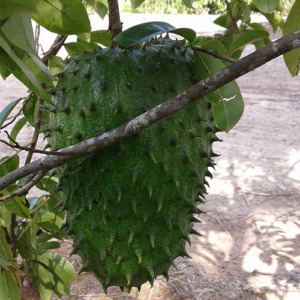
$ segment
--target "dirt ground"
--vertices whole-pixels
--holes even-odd
[[[81,300],[123,300],[127,299],[150,300],[160,299],[185,300],[223,300],[236,299],[247,300],[262,299],[273,300],[277,299],[294,300],[300,299],[300,149],[299,145],[300,111],[300,84],[299,77],[291,78],[281,57],[277,59],[237,80],[245,101],[245,112],[239,124],[228,134],[218,134],[224,142],[215,144],[214,151],[222,155],[215,160],[217,164],[207,198],[211,201],[199,207],[208,213],[199,217],[203,223],[194,225],[196,229],[202,233],[202,237],[192,236],[192,247],[187,246],[187,251],[193,259],[184,259],[180,258],[176,259],[177,270],[171,267],[169,282],[159,276],[151,290],[148,283],[144,284],[140,293],[134,287],[129,294],[120,292],[118,288],[108,288],[108,295],[103,294],[101,286],[89,273],[81,273],[72,284],[70,296],[64,296],[63,299]],[[8,103],[27,92],[14,78],[8,78],[6,82],[0,81],[1,100],[0,110]],[[59,251],[66,257],[72,248],[72,241],[66,240]],[[70,260],[78,271],[80,267],[80,257],[72,256]],[[19,141],[28,142],[29,134],[22,134]],[[0,146],[1,154],[8,153],[8,149]],[[254,50],[250,47],[245,52]]]

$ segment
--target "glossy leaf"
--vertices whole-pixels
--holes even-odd
[[[22,99],[18,99],[8,104],[0,113],[0,127],[2,126],[6,119],[14,108],[19,102]]]
[[[145,0],[131,0],[131,7],[134,9],[140,6]]]
[[[0,299],[3,300],[21,300],[21,297],[17,282],[15,277],[13,273],[12,272],[5,269],[1,269],[1,266],[0,268]]]
[[[265,38],[269,36],[269,33],[263,30],[249,30],[247,31],[246,31],[241,35],[234,40],[230,47],[229,52],[231,56],[236,50],[237,50],[245,47],[247,44],[256,42],[257,41]]]
[[[34,92],[46,102],[52,104],[53,106],[53,104],[50,98],[46,93],[35,76],[34,75],[18,57],[14,52],[9,46],[9,45],[4,38],[0,36],[0,45],[5,51],[13,60],[16,64],[15,66],[11,66],[11,70],[13,74],[31,90]]]
[[[194,30],[187,28],[180,28],[172,30],[171,30],[168,32],[176,34],[181,36],[187,40],[191,43],[193,43],[196,37],[196,32]]]
[[[16,196],[15,197],[2,201],[3,205],[12,213],[24,218],[30,218],[29,205],[29,204],[25,197],[24,196],[20,197]]]
[[[252,0],[256,6],[262,13],[266,13],[267,14],[272,13],[275,9],[279,2],[279,0]]]
[[[1,0],[0,18],[6,18],[17,13],[28,12],[35,12],[36,10],[36,5],[39,0],[25,0],[27,1],[21,0]]]
[[[18,134],[25,124],[26,124],[27,120],[25,117],[24,117],[19,120],[18,121],[14,126],[10,134],[10,137],[14,140],[16,140],[16,138]],[[9,143],[12,144],[14,143],[10,140]]]
[[[9,40],[15,45],[26,52],[36,56],[35,48],[34,39],[31,21],[30,14],[27,12],[21,12],[23,13],[18,13],[11,16],[8,20],[1,28],[1,29]]]
[[[165,22],[147,22],[149,23],[145,23],[134,26],[118,34],[114,39],[115,42],[124,47],[130,47],[137,44],[141,43],[155,36],[175,29],[173,26]]]
[[[228,13],[226,13],[220,16],[216,19],[214,21],[215,24],[225,28],[229,27],[228,26],[227,21],[228,17]]]
[[[284,36],[293,32],[300,29],[300,24],[299,20],[300,16],[300,0],[296,0],[290,12],[283,30],[283,36]],[[300,48],[298,48],[294,50],[287,53],[283,55],[285,63],[288,69],[292,76],[294,76],[298,75],[300,67]]]
[[[215,121],[218,127],[225,132],[229,132],[237,123],[241,117],[243,113],[244,108],[244,104],[242,96],[238,86],[235,81],[233,81],[213,92],[205,96],[212,104],[212,109]],[[224,68],[225,64],[219,59],[217,59],[207,54],[198,51],[194,51],[194,59],[197,72],[199,80],[202,80],[214,74]],[[220,50],[222,46],[218,45],[219,41],[209,41],[202,46],[202,47],[215,50]]]
[[[98,15],[103,19],[107,13],[108,7],[107,1],[105,0],[86,0],[87,3],[92,6]]]
[[[90,24],[86,9],[80,0],[41,0],[37,2],[36,7],[37,12],[31,13],[32,19],[50,31],[59,34],[64,35],[77,34],[87,32],[91,30]]]

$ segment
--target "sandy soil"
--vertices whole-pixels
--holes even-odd
[[[209,202],[199,207],[208,214],[199,216],[203,223],[195,225],[196,229],[202,233],[202,237],[192,236],[192,247],[186,249],[193,259],[176,259],[177,270],[171,267],[171,275],[168,283],[162,278],[158,277],[152,290],[148,284],[144,284],[140,293],[134,288],[130,294],[123,293],[117,288],[109,288],[108,295],[104,295],[100,284],[89,274],[83,273],[72,283],[71,296],[62,299],[85,300],[137,299],[142,300],[166,299],[181,300],[273,299],[300,300],[300,150],[299,146],[300,110],[300,102],[299,77],[291,78],[282,59],[279,58],[237,80],[243,94],[246,106],[244,115],[238,125],[228,134],[218,134],[224,141],[215,145],[214,151],[222,155],[215,160],[217,164],[216,171],[213,171],[214,179],[210,181]],[[13,100],[23,95],[27,91],[14,78],[8,78],[6,82],[0,81],[0,109]],[[72,241],[66,240],[59,251],[67,257],[72,247]],[[74,255],[70,260],[78,270],[80,266],[80,259]],[[20,140],[24,143],[29,142],[29,134],[20,134]],[[1,146],[1,154],[9,153],[5,147]],[[253,50],[250,46],[246,52]]]

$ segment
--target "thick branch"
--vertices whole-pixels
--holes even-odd
[[[109,22],[109,26],[108,31],[110,31],[112,40],[118,33],[122,32],[122,24],[120,20],[120,14],[119,9],[118,0],[108,0],[108,6]]]
[[[0,178],[0,190],[20,179],[31,174],[35,174],[41,170],[49,170],[81,156],[84,156],[105,148],[127,137],[131,136],[145,128],[180,110],[186,106],[196,101],[209,93],[259,67],[277,57],[296,48],[300,47],[300,30],[284,37],[260,49],[225,68],[213,75],[203,80],[185,91],[155,107],[145,113],[126,123],[120,126],[95,137],[69,147],[59,150],[61,152],[70,154],[70,156],[51,156],[44,157],[18,169]]]

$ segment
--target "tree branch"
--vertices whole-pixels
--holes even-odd
[[[26,178],[30,178],[29,182],[16,191],[8,195],[1,198],[0,197],[0,201],[6,200],[12,198],[16,196],[21,197],[27,194],[30,189],[38,182],[42,179],[47,172],[47,170],[40,170],[32,179],[30,175]]]
[[[87,155],[109,146],[125,138],[133,135],[145,128],[180,110],[186,106],[196,101],[209,93],[259,67],[277,57],[285,53],[300,47],[300,30],[299,30],[265,46],[198,83],[176,96],[151,109],[143,114],[128,122],[116,128],[110,130],[98,136],[94,137],[82,142],[60,150],[59,152],[71,154],[68,156],[55,156],[51,155],[37,160],[10,173],[0,178],[0,190],[20,179],[31,174],[35,174],[39,171],[52,169],[76,158]]]
[[[108,7],[109,21],[109,25],[108,32],[109,30],[111,34],[111,38],[112,40],[115,36],[121,32],[122,32],[122,24],[120,18],[120,14],[119,9],[118,0],[108,0]]]
[[[49,56],[56,55],[64,43],[68,36],[61,35],[57,35],[56,39],[55,40],[49,50],[45,53],[43,58],[40,60],[47,66],[48,66],[48,62]]]

